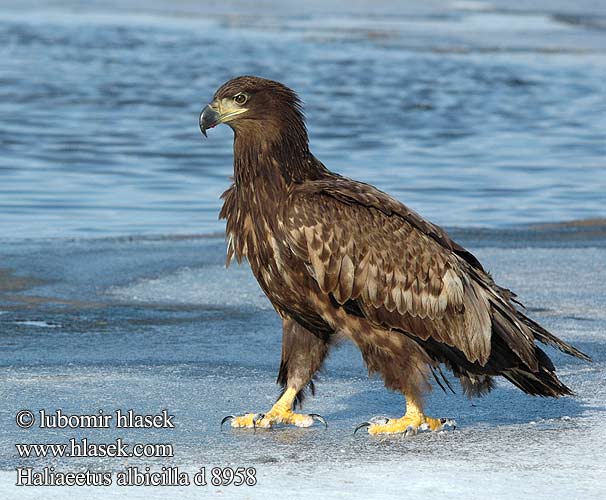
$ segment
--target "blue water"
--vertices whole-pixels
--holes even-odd
[[[58,1],[53,9],[6,6],[0,10],[0,235],[11,238],[210,233],[223,231],[216,214],[232,168],[231,133],[226,127],[213,130],[205,141],[197,129],[197,114],[224,80],[241,73],[255,74],[283,81],[298,91],[305,102],[312,150],[329,168],[387,190],[434,221],[445,226],[504,228],[536,223],[606,217],[606,33],[603,13],[583,17],[537,9],[510,13],[478,2],[432,2],[432,8],[385,6],[374,12],[371,5],[344,8],[332,1],[303,13],[269,4],[258,11],[249,6],[222,11],[185,2],[147,8],[122,3],[107,7]]]

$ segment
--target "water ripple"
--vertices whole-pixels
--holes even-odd
[[[237,17],[193,12],[191,16],[160,16],[152,12],[2,14],[0,18],[0,205],[0,232],[15,237],[218,232],[222,227],[216,218],[232,166],[231,133],[225,128],[214,129],[208,141],[201,141],[196,116],[221,82],[237,74],[254,73],[284,81],[298,90],[306,104],[313,151],[333,170],[380,186],[442,225],[501,227],[519,224],[603,217],[606,186],[606,120],[604,34],[578,20],[539,13],[475,12],[456,10],[411,16],[361,15],[248,15]]]

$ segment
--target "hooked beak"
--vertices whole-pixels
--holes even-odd
[[[206,130],[212,128],[221,123],[221,116],[219,112],[213,108],[211,103],[204,108],[200,114],[199,121],[200,130],[205,137],[207,137]]]
[[[204,108],[201,113],[199,119],[199,124],[201,131],[204,136],[207,136],[206,131],[222,123],[226,123],[232,120],[238,116],[248,111],[248,109],[234,103],[233,98],[225,98],[221,99],[216,99]]]

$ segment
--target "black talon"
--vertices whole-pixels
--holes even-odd
[[[446,418],[440,418],[439,420],[442,425],[442,429],[444,429],[444,426],[447,425],[454,431],[457,427],[457,423],[455,420]]]
[[[256,423],[261,420],[265,417],[265,414],[263,413],[259,413],[254,416],[252,420],[253,426],[253,431],[256,432]]]
[[[230,420],[232,420],[237,417],[234,415],[229,415],[225,417],[224,417],[221,422],[220,425],[221,431],[224,424],[225,423]]]
[[[353,433],[354,435],[358,432],[357,431],[365,427],[368,427],[372,424],[369,422],[364,422],[360,424],[355,428],[355,429]]]
[[[312,412],[309,416],[325,425],[325,428],[326,430],[328,426],[326,420],[321,415],[313,413]]]

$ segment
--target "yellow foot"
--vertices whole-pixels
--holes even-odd
[[[317,414],[301,414],[295,413],[290,410],[280,411],[272,410],[266,414],[258,413],[250,413],[239,416],[230,415],[225,417],[221,422],[221,426],[228,421],[231,421],[231,427],[238,428],[269,428],[277,424],[287,424],[294,425],[298,427],[309,427],[313,425],[314,421],[319,421],[327,428],[327,423],[323,417]]]
[[[386,434],[402,433],[406,435],[414,435],[420,432],[436,431],[450,429],[454,430],[456,427],[456,420],[442,418],[438,419],[429,417],[422,414],[410,414],[397,419],[390,419],[386,417],[375,417],[357,426],[354,431],[354,435],[359,429],[366,427],[369,434],[373,435]]]

